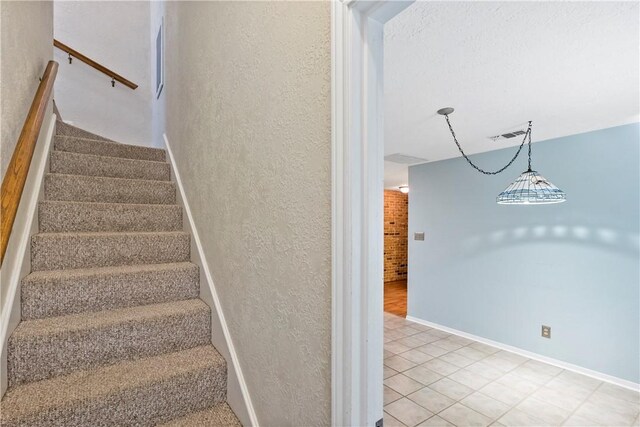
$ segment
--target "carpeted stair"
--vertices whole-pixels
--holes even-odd
[[[226,402],[227,363],[211,344],[211,310],[199,297],[199,268],[190,261],[190,236],[182,230],[182,209],[176,203],[176,193],[164,150],[121,144],[59,122],[50,161],[50,171],[45,177],[44,200],[40,202],[38,215],[40,232],[31,241],[31,272],[21,283],[22,320],[9,339],[7,355],[9,389],[0,403],[0,425],[5,426],[240,426],[239,422]]]

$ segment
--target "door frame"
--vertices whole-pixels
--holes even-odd
[[[383,414],[383,183],[384,178],[383,109],[383,25],[416,0],[333,0],[332,6],[332,290],[332,426],[374,426]]]

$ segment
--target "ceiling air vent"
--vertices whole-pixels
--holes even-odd
[[[503,140],[511,139],[520,136],[525,135],[526,131],[521,129],[519,130],[518,130],[502,134],[493,136],[488,137],[495,142]]]
[[[428,161],[427,159],[421,158],[416,157],[398,153],[394,153],[396,154],[391,154],[384,157],[384,160],[395,163],[411,165],[420,163],[424,163]]]

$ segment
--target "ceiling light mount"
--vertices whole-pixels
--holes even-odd
[[[454,108],[450,107],[445,107],[440,109],[436,112],[440,115],[444,115],[445,116],[450,114],[454,112],[455,111]]]
[[[561,203],[567,200],[564,192],[556,187],[531,168],[531,143],[532,121],[528,121],[528,126],[521,143],[515,154],[509,162],[501,168],[495,171],[487,171],[479,167],[466,155],[457,139],[448,115],[454,112],[453,107],[446,107],[438,110],[437,113],[444,116],[454,141],[463,158],[475,169],[479,172],[485,175],[496,175],[507,169],[516,159],[519,155],[525,143],[528,142],[528,169],[524,172],[498,196],[496,200],[498,204],[513,204],[520,205]]]

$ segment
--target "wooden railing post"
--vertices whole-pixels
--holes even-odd
[[[0,220],[0,263],[3,261],[14,222],[37,141],[39,137],[45,114],[51,96],[58,67],[58,63],[54,61],[49,61],[30,108],[3,180],[0,192],[1,201]]]

